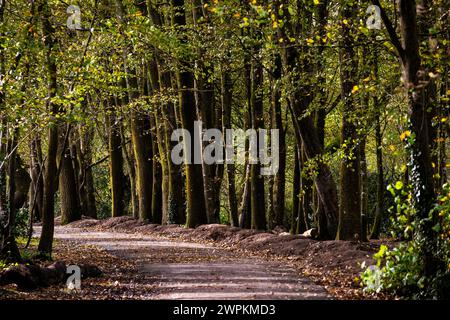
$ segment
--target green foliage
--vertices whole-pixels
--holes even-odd
[[[429,215],[429,219],[436,221],[433,229],[437,235],[437,245],[434,254],[436,269],[435,274],[427,275],[425,273],[423,254],[422,250],[423,246],[417,237],[392,249],[384,245],[380,245],[380,251],[373,256],[376,261],[376,265],[367,267],[361,277],[365,292],[388,292],[401,296],[411,298],[449,298],[450,292],[450,185],[446,184],[437,202],[434,206]],[[408,213],[412,212],[409,203],[402,203],[401,197],[396,200],[400,214]],[[399,184],[391,188],[398,190],[402,190],[403,186]],[[403,224],[413,230],[415,229],[405,220]],[[363,269],[367,266],[362,265]]]
[[[409,191],[409,187],[404,185],[401,181],[398,181],[394,184],[390,184],[387,188],[389,192],[390,192],[394,199],[394,205],[388,209],[390,216],[389,218],[390,222],[390,230],[392,237],[396,238],[405,239],[411,239],[413,232],[415,228],[414,214],[414,210],[412,204],[412,196]]]
[[[8,268],[16,266],[18,266],[18,263],[8,263],[8,262],[4,260],[0,260],[0,271],[1,271]]]
[[[430,218],[436,217],[437,221],[433,228],[433,229],[437,234],[437,254],[442,257],[447,263],[446,267],[450,270],[450,184],[444,184],[443,190],[432,210],[430,214]]]
[[[29,210],[26,208],[22,208],[18,210],[17,210],[14,228],[13,233],[16,238],[19,237],[24,237],[28,234],[28,230]]]
[[[397,247],[390,250],[386,246],[382,245],[378,253],[373,256],[377,262],[376,266],[370,266],[362,273],[362,282],[365,286],[365,291],[370,292],[377,292],[386,291],[401,295],[408,295],[412,292],[416,292],[424,288],[425,279],[422,275],[423,271],[421,260],[418,249],[416,247],[414,241],[407,244],[402,244]]]
[[[220,223],[223,224],[229,225],[231,223],[230,218],[230,214],[225,208],[221,208],[219,216],[220,216]]]
[[[101,219],[107,218],[111,216],[111,198],[109,182],[109,176],[108,167],[103,165],[99,165],[92,168],[94,177],[94,187],[96,191],[96,202],[98,218]]]

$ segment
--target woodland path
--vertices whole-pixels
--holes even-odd
[[[147,298],[152,299],[188,300],[193,299],[218,299],[223,300],[232,299],[241,300],[264,299],[294,299],[298,300],[309,299],[331,299],[325,289],[301,275],[293,268],[278,261],[272,261],[250,256],[244,256],[240,253],[210,245],[163,238],[149,235],[132,234],[128,233],[95,231],[69,227],[55,226],[55,239],[75,241],[77,243],[97,246],[106,250],[111,254],[130,261],[137,265],[137,269],[139,273],[140,283],[147,284],[153,288]],[[36,228],[36,233],[40,233],[40,228]]]

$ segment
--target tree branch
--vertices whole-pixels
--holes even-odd
[[[395,30],[394,26],[387,15],[385,10],[384,9],[381,5],[379,0],[371,0],[372,4],[378,6],[380,9],[380,14],[390,39],[397,51],[401,60],[405,59],[404,58],[405,51]]]

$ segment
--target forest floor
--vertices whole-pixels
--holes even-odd
[[[83,279],[81,291],[68,291],[63,284],[28,292],[18,290],[12,286],[0,289],[0,299],[233,299],[237,300],[254,299],[360,299],[386,298],[382,296],[364,295],[359,284],[360,265],[364,260],[367,265],[374,263],[371,258],[378,248],[379,242],[362,243],[338,241],[316,241],[299,235],[294,236],[283,233],[258,232],[221,225],[206,225],[193,229],[186,229],[180,226],[163,226],[143,223],[127,217],[102,220],[85,219],[66,226],[55,226],[55,237],[54,260],[60,260],[70,264],[94,264],[104,272],[101,278]],[[35,227],[36,236],[40,231],[40,227]]]

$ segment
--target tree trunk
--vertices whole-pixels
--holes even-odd
[[[152,149],[154,153],[152,161],[153,168],[152,169],[153,176],[152,181],[152,206],[151,210],[152,220],[154,223],[161,224],[162,222],[162,203],[163,199],[162,194],[162,165],[160,159],[161,158],[158,147],[159,142],[157,136],[156,130],[153,129],[152,133]],[[154,117],[151,117],[151,128],[156,128],[156,123]]]
[[[317,162],[317,174],[314,181],[317,191],[323,206],[327,222],[327,232],[330,239],[335,236],[337,229],[338,204],[336,187],[330,169],[326,163],[320,159],[323,151],[318,135],[311,116],[303,116],[307,108],[313,99],[313,95],[309,94],[314,90],[311,86],[298,86],[299,80],[293,76],[297,73],[291,71],[298,69],[299,49],[293,46],[282,46],[282,54],[283,70],[289,84],[296,90],[289,95],[289,106],[293,117],[294,127],[303,143],[305,152],[308,159],[315,159]],[[286,32],[295,33],[288,18],[281,28],[279,28],[280,37],[287,39]],[[284,7],[284,17],[290,17],[288,9]],[[309,61],[303,61],[302,64],[311,68]]]
[[[126,139],[125,134],[125,127],[121,127],[121,133],[122,155],[125,160],[126,167],[128,179],[127,182],[125,178],[125,183],[129,182],[129,186],[130,198],[131,202],[130,204],[132,217],[139,220],[139,204],[136,187],[136,167],[135,163],[136,163],[133,150],[133,146],[125,143]],[[127,120],[132,121],[128,116]],[[129,126],[131,127],[130,121]],[[127,211],[126,207],[124,210]],[[128,201],[128,199],[125,200]]]
[[[8,152],[9,156],[8,165],[8,195],[7,199],[9,208],[8,209],[8,217],[5,230],[3,230],[4,238],[0,248],[0,257],[6,257],[12,261],[21,261],[21,256],[15,239],[14,230],[16,219],[17,210],[15,201],[16,183],[15,176],[16,178],[16,164],[18,133],[18,129],[15,127],[11,135],[8,139]]]
[[[243,176],[244,176],[243,188],[240,207],[240,214],[239,227],[249,229],[251,226],[251,205],[252,207],[251,198],[251,166],[249,162],[249,144],[247,139],[245,142],[245,150],[246,154],[244,167],[245,169]],[[244,57],[244,67],[245,91],[247,99],[246,104],[246,109],[244,119],[244,129],[252,128],[252,120],[251,109],[252,101],[251,97],[252,93],[252,79],[251,75],[252,71],[250,55],[246,54]]]
[[[186,186],[187,215],[186,226],[190,229],[207,222],[206,210],[205,206],[202,168],[202,164],[195,164],[193,160],[199,152],[192,142],[191,147],[191,159],[190,163],[185,164]],[[177,77],[179,94],[179,98],[182,127],[187,130],[190,134],[191,139],[195,139],[194,124],[196,120],[195,99],[193,90],[194,86],[194,76],[191,72],[186,70],[190,67],[189,63],[181,62],[177,73]],[[175,27],[182,27],[186,25],[186,14],[184,8],[184,0],[172,0],[173,10],[174,8],[173,22]],[[184,151],[188,149],[187,141],[184,141],[185,145]],[[181,41],[186,43],[186,39],[182,38]]]
[[[108,151],[110,160],[109,164],[111,199],[111,204],[112,206],[111,211],[112,217],[118,217],[124,215],[124,188],[125,182],[123,168],[123,162],[121,134],[121,125],[115,109],[113,106],[113,100],[104,104],[108,105],[107,110],[108,143]]]
[[[55,192],[57,165],[56,161],[58,145],[58,128],[59,124],[57,119],[53,119],[53,123],[48,130],[48,143],[45,168],[42,225],[42,230],[38,248],[41,253],[51,255],[52,250],[54,227],[54,208]],[[42,24],[42,28],[45,47],[45,53],[48,87],[48,110],[54,115],[58,114],[60,108],[51,100],[57,95],[57,66],[53,51],[56,44],[55,37],[55,30],[51,21],[51,11],[46,0],[44,0],[39,8]]]
[[[258,230],[265,230],[267,227],[265,207],[264,182],[264,178],[261,174],[261,165],[258,159],[254,159],[256,163],[250,164],[251,176],[251,228]],[[263,71],[261,63],[254,61],[252,65],[252,81],[251,104],[252,127],[257,133],[257,145],[252,146],[249,148],[256,148],[259,156],[259,144],[261,143],[259,134],[260,130],[264,128],[263,103],[262,93],[263,87]]]
[[[354,50],[351,25],[354,20],[354,7],[343,3],[342,8],[341,18],[350,22],[341,24],[342,44],[340,55],[341,98],[343,101],[343,115],[341,133],[341,143],[344,150],[344,157],[341,163],[340,172],[340,193],[339,224],[336,238],[339,240],[352,240],[361,237],[360,204],[361,189],[360,184],[360,163],[356,120],[353,114],[355,110],[355,100],[353,96],[356,91],[353,90],[357,73],[357,63]]]
[[[427,124],[427,114],[428,102],[424,93],[424,87],[429,81],[423,78],[428,74],[422,69],[419,51],[419,39],[417,27],[415,2],[410,0],[399,0],[400,30],[403,48],[402,57],[402,75],[404,84],[408,94],[409,108],[409,128],[411,132],[412,139],[407,139],[407,150],[409,154],[409,160],[408,164],[410,173],[409,177],[413,192],[413,204],[416,211],[417,229],[417,235],[421,240],[424,263],[425,275],[429,276],[433,275],[438,267],[434,255],[436,244],[436,237],[433,229],[434,221],[428,218],[435,196],[433,182],[433,170],[431,164],[429,134]]]
[[[78,189],[76,183],[75,171],[73,165],[73,161],[69,147],[64,147],[65,134],[60,136],[59,148],[61,155],[60,171],[59,178],[59,194],[61,213],[61,223],[64,225],[81,219],[80,205],[78,195]]]
[[[30,169],[31,183],[29,200],[30,208],[30,215],[33,217],[35,221],[41,221],[42,214],[43,210],[43,169],[42,165],[43,161],[42,156],[41,140],[39,135],[36,135],[32,140],[30,144]],[[33,210],[33,202],[36,201]]]
[[[221,81],[221,92],[222,114],[222,132],[226,134],[226,129],[231,129],[231,122],[232,100],[232,83],[229,71],[227,70],[222,70]],[[230,211],[231,225],[236,228],[239,224],[238,215],[238,206],[236,193],[235,178],[235,167],[234,163],[227,163],[226,167],[228,186],[228,203]]]
[[[377,176],[377,198],[375,218],[371,232],[370,239],[378,239],[380,234],[381,222],[383,217],[384,209],[384,194],[385,190],[384,181],[383,158],[382,153],[382,136],[380,120],[380,114],[378,113],[376,117],[375,137],[376,149]],[[374,99],[374,105],[376,106],[377,99]]]
[[[280,86],[281,84],[281,58],[277,53],[275,60],[275,66],[272,93],[272,104],[273,120],[272,127],[279,130],[279,167],[278,171],[274,177],[274,196],[273,198],[274,218],[275,225],[283,225],[284,212],[285,208],[285,196],[286,162],[286,149],[285,136],[286,134],[283,126],[282,111]]]
[[[308,176],[308,173],[303,171],[306,167],[307,163],[307,157],[304,150],[304,145],[302,145],[300,157],[300,161],[301,189],[301,198],[300,208],[303,221],[305,229],[308,230],[310,224],[308,218],[313,216],[313,201],[314,203],[313,194],[313,187],[314,185],[312,177]]]
[[[5,110],[6,106],[5,99],[5,91],[3,88],[4,84],[2,83],[0,93],[0,165],[0,217],[6,214],[6,205],[7,201],[6,188],[6,167],[3,162],[6,160],[7,151],[6,144],[4,143],[6,135],[7,129],[7,119]],[[0,74],[3,75],[5,74],[5,50],[1,49],[0,52]],[[4,20],[4,12],[6,4],[6,1],[2,1],[0,4],[0,22],[3,26]],[[0,45],[2,48],[5,46],[5,42],[6,38],[4,34],[3,30],[1,30],[0,39]],[[2,227],[0,223],[0,237],[3,237]]]
[[[81,195],[82,202],[83,214],[95,219],[97,219],[97,212],[95,194],[93,175],[91,164],[92,162],[92,142],[94,138],[94,131],[92,127],[87,127],[84,131],[80,126],[79,131],[80,142],[77,145],[77,154],[78,154],[80,170],[79,175],[79,191]]]
[[[139,207],[139,211],[138,215],[140,220],[151,220],[152,200],[152,181],[153,177],[152,168],[153,170],[152,162],[151,137],[149,133],[150,126],[148,116],[135,108],[131,108],[131,137],[136,167],[136,195],[138,199]],[[134,102],[139,96],[139,90],[136,69],[128,67],[127,59],[128,55],[132,54],[132,49],[125,33],[124,35],[126,42],[123,53],[124,55],[123,62],[126,75],[126,85],[129,97],[129,102]],[[116,0],[117,12],[120,23],[125,27],[127,22],[127,13],[122,0]]]

